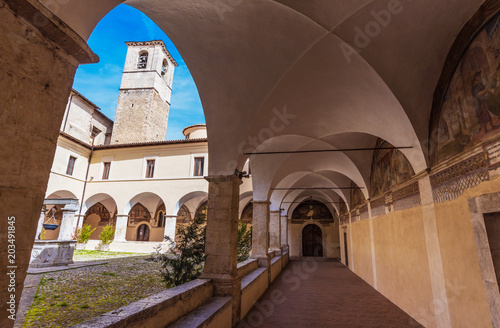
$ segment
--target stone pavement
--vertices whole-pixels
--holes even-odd
[[[423,327],[408,315],[338,261],[334,260],[319,261],[313,260],[291,261],[284,271],[277,278],[237,327],[244,328],[297,328],[304,327],[325,328],[329,327],[348,328],[362,328],[381,327],[385,328],[408,327]]]

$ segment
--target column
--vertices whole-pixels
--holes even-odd
[[[44,198],[55,152],[58,134],[70,93],[74,75],[79,64],[97,62],[98,58],[78,35],[65,24],[61,24],[45,7],[39,6],[38,2],[23,0],[3,2],[0,6],[0,85],[0,95],[2,106],[0,147],[2,151],[0,175],[0,205],[3,210],[3,218],[0,224],[0,231],[7,231],[7,216],[15,221],[16,237],[16,305],[19,300],[28,267],[37,227],[37,223]],[[3,301],[0,305],[0,327],[12,327],[14,322],[7,317],[7,303]],[[0,258],[7,259],[8,239],[6,234],[2,234],[0,241]],[[9,277],[3,273],[0,277],[0,286],[9,285]],[[25,41],[28,30],[30,42]],[[16,60],[12,62],[13,55]]]
[[[270,247],[271,251],[277,251],[281,253],[281,222],[280,217],[281,211],[270,211],[270,221],[269,225],[270,239]]]
[[[126,235],[128,223],[128,215],[122,214],[118,214],[117,217],[115,233],[114,237],[114,241],[123,242],[127,241],[126,240]]]
[[[176,222],[177,216],[175,215],[165,215],[165,223],[164,236],[168,236],[173,242],[175,240],[176,230]]]
[[[238,276],[237,271],[238,216],[239,204],[239,188],[242,182],[238,177],[232,175],[230,176],[210,176],[205,178],[209,183],[207,214],[206,239],[205,249],[206,255],[204,270],[200,278],[203,279],[211,279],[214,285],[214,292],[215,296],[232,296],[232,320],[234,326],[238,322],[240,314],[241,300],[241,280]]]
[[[42,230],[44,221],[45,219],[45,214],[47,211],[46,207],[44,206],[40,214],[40,215],[37,227],[36,235],[35,239],[38,240]]]
[[[288,217],[285,215],[280,215],[281,223],[281,244],[286,246],[287,244],[288,246]]]
[[[259,266],[264,267],[270,267],[269,246],[269,209],[270,201],[253,201],[253,214],[252,221],[253,225],[252,234],[252,258],[259,260]]]
[[[437,228],[432,189],[429,176],[427,173],[423,178],[419,180],[419,185],[422,208],[424,230],[431,280],[431,285],[434,301],[436,321],[438,328],[446,328],[451,327],[451,323],[446,294],[446,290],[443,267],[439,242]]]
[[[74,234],[76,225],[75,214],[78,209],[76,204],[68,204],[63,208],[61,209],[62,213],[62,217],[61,224],[59,228],[59,233],[58,240],[74,240]]]

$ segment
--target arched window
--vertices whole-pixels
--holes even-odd
[[[141,51],[139,55],[137,68],[140,69],[145,69],[147,66],[148,56],[148,52],[146,51]]]

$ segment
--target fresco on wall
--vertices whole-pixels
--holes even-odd
[[[142,222],[149,222],[151,219],[151,215],[147,208],[140,203],[136,203],[129,212],[129,223],[130,225],[134,225],[138,224]]]
[[[499,134],[500,128],[500,12],[488,22],[474,39],[465,52],[457,68],[452,77],[443,101],[436,126],[434,127],[432,135],[437,137],[433,160],[434,165],[453,156],[461,153]]]
[[[296,209],[293,211],[292,218],[292,223],[302,223],[307,221],[311,219],[315,220],[324,221],[333,221],[333,217],[330,211],[326,205],[318,201],[305,201],[298,205]]]
[[[351,182],[350,199],[350,208],[353,209],[359,205],[363,204],[365,202],[365,198],[363,193],[361,189],[353,182]]]
[[[202,215],[206,221],[207,209],[208,202],[206,200],[204,203],[199,206],[195,214],[195,219],[197,219]]]
[[[395,186],[409,180],[414,174],[413,168],[401,151],[394,149],[379,149],[374,151],[372,164],[371,181],[371,188],[370,197],[373,198],[383,195],[385,192],[389,191],[392,186]],[[380,139],[377,139],[376,148],[387,148],[394,147],[389,143]]]

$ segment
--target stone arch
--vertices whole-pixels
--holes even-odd
[[[94,240],[98,240],[101,233],[103,229],[107,224],[111,224],[116,228],[116,210],[113,215],[102,203],[98,202],[89,208],[85,213],[83,220],[83,224],[90,224],[95,230],[91,233],[90,239]]]

